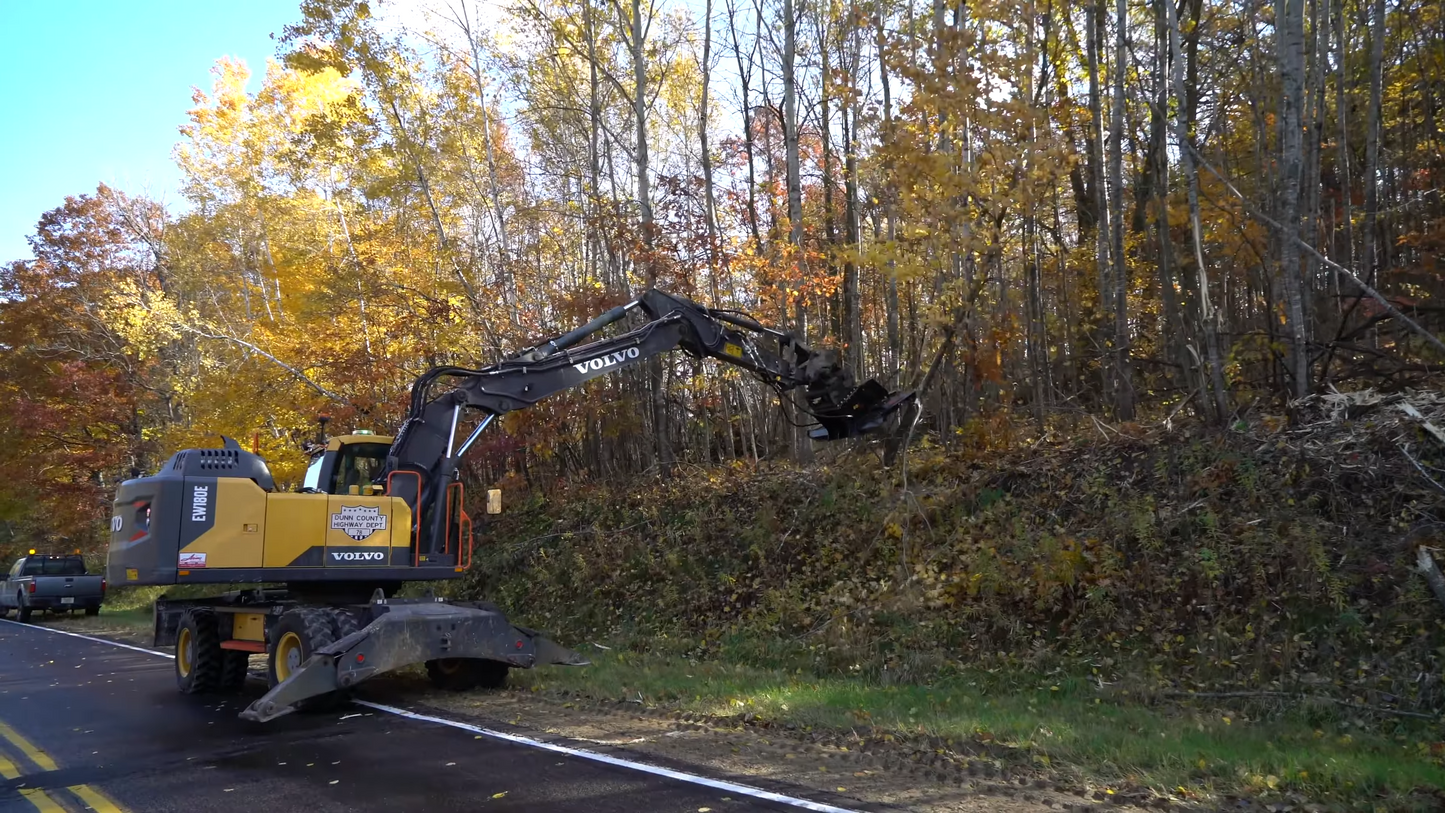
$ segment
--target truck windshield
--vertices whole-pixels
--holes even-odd
[[[21,576],[84,576],[86,572],[83,560],[78,557],[31,557],[26,560]]]

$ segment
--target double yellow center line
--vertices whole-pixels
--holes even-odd
[[[46,752],[31,743],[7,724],[0,722],[0,736],[46,773],[58,770],[57,764]],[[123,808],[92,787],[81,784],[67,787],[68,791],[96,813],[128,813]],[[65,809],[43,790],[22,788],[18,792],[40,813],[67,813]],[[23,772],[0,752],[0,777],[9,780],[18,779]]]

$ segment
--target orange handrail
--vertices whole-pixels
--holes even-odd
[[[463,570],[469,569],[471,563],[474,543],[472,532],[472,521],[466,512],[462,509],[460,520],[462,527],[463,548],[459,552],[458,566]]]

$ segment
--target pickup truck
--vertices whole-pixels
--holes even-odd
[[[105,577],[98,575],[87,575],[83,558],[78,555],[32,555],[18,559],[0,583],[0,618],[6,617],[11,609],[15,609],[20,622],[28,622],[35,610],[67,611],[83,608],[88,616],[98,615],[106,590]]]

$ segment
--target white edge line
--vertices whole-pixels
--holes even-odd
[[[6,619],[0,619],[7,624],[22,628],[38,630],[104,644],[174,660],[174,655],[160,651],[115,641],[47,627],[22,623]]]
[[[395,707],[357,699],[354,704],[408,719],[441,725],[504,741],[672,779],[683,782],[822,813],[858,813],[856,811],[777,793],[750,786],[687,773],[659,766],[624,759],[591,751],[559,745],[435,716],[421,714]],[[115,641],[47,627],[20,623],[6,619],[0,619],[7,624],[71,637],[174,660],[173,654]]]
[[[745,785],[695,775],[645,763],[635,762],[591,751],[563,746],[434,716],[420,714],[398,708],[366,701],[352,701],[356,704],[410,719],[443,725],[506,741],[580,758],[596,761],[720,790],[727,791],[823,813],[857,813],[847,809],[784,795]]]

